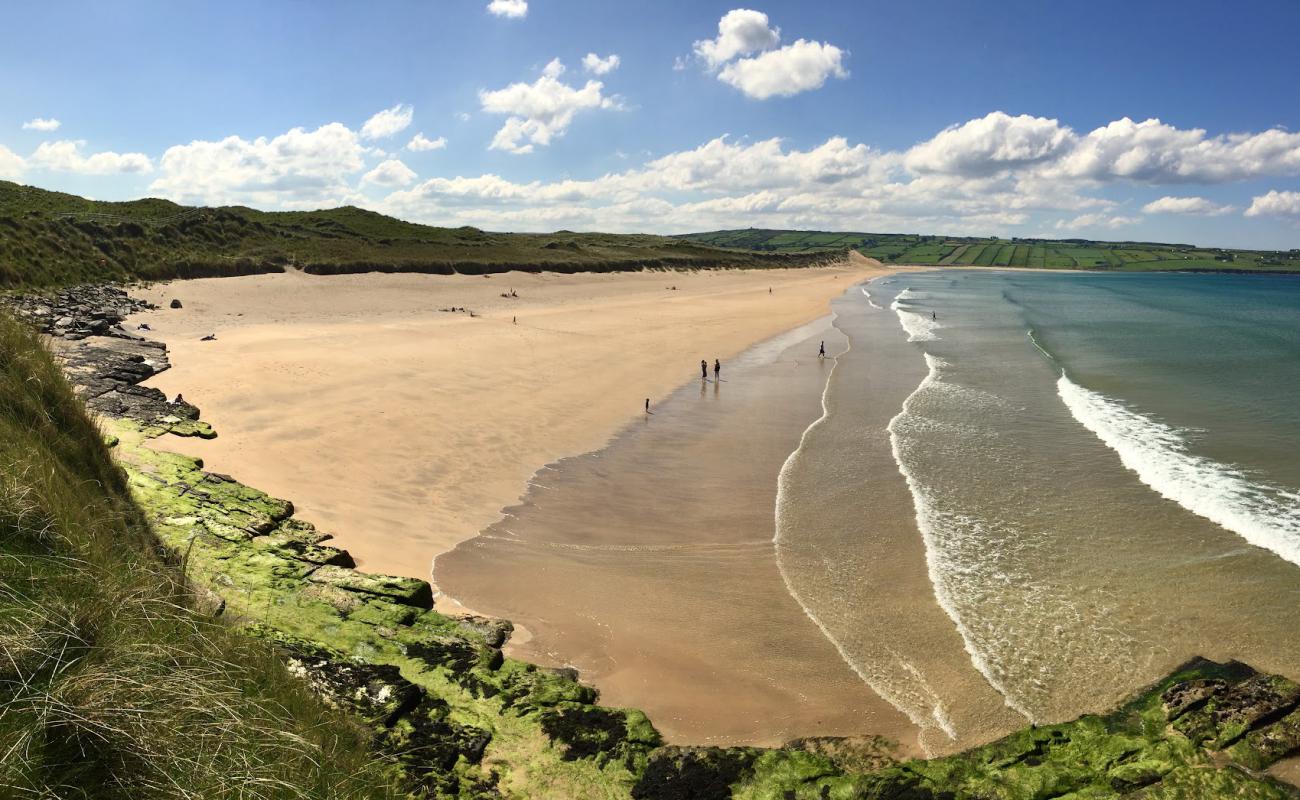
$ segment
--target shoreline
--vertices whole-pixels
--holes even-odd
[[[641,414],[641,398],[657,401],[687,382],[696,339],[718,340],[706,357],[728,360],[752,345],[824,314],[830,298],[856,279],[878,269],[864,259],[847,266],[801,270],[618,273],[606,275],[408,276],[255,276],[243,287],[226,279],[160,285],[143,295],[163,307],[173,295],[206,293],[177,311],[165,309],[131,319],[149,324],[174,352],[175,368],[148,384],[195,401],[223,434],[219,441],[183,444],[186,454],[202,456],[217,468],[249,475],[251,482],[275,493],[299,495],[303,517],[338,531],[366,568],[427,579],[434,559],[487,527],[523,495],[537,468],[562,458],[602,448]],[[365,295],[373,288],[374,300],[331,316],[329,305],[346,295]],[[329,476],[318,467],[342,458],[362,474]],[[474,310],[476,318],[428,311],[447,305]],[[362,529],[374,525],[371,504],[391,510],[381,516],[384,531]],[[638,384],[633,398],[616,402],[611,395]],[[376,427],[371,437],[348,429],[359,422]],[[285,294],[289,288],[313,295],[301,303]],[[377,497],[357,490],[359,481],[381,490]],[[770,283],[776,292],[770,305],[762,296]],[[217,342],[197,342],[206,332],[218,334]],[[412,547],[424,549],[425,557],[412,561]],[[501,299],[496,294],[516,291],[521,299]],[[266,291],[284,304],[257,296]]]

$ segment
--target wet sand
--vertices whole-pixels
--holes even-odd
[[[442,588],[475,609],[512,619],[520,630],[511,646],[512,655],[546,664],[576,666],[609,704],[641,707],[671,743],[776,745],[798,736],[876,733],[903,743],[905,752],[916,752],[916,727],[869,688],[850,668],[786,589],[774,556],[776,478],[807,426],[821,414],[821,397],[834,362],[816,357],[822,339],[832,357],[845,346],[845,338],[825,320],[757,347],[724,369],[721,382],[694,380],[601,451],[566,460],[540,472],[524,502],[508,511],[505,519],[438,560],[434,575]]]

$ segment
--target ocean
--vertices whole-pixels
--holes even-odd
[[[1107,707],[1194,655],[1241,659],[1263,669],[1300,677],[1300,280],[1285,277],[1170,274],[1136,275],[939,270],[880,278],[837,300],[835,325],[850,341],[826,384],[823,412],[781,471],[775,535],[777,559],[788,589],[857,674],[919,726],[926,751],[944,752],[991,738],[1024,722],[1051,722]],[[885,441],[911,502],[910,527],[883,523],[891,478],[879,455]],[[894,555],[909,534],[923,542],[926,592]]]

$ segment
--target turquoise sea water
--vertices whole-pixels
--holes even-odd
[[[827,386],[827,412],[788,465],[778,509],[777,554],[791,592],[864,679],[919,724],[931,749],[947,749],[997,734],[1017,718],[1048,722],[1106,706],[1195,654],[1237,659],[1300,678],[1300,279],[1227,275],[1104,275],[950,270],[899,275],[873,282],[836,303],[836,324],[851,340]],[[924,601],[897,590],[901,565],[877,553],[901,546],[908,531],[883,530],[878,513],[889,475],[868,457],[873,440],[887,436],[897,474],[907,486],[932,598],[947,619],[937,622]],[[881,404],[896,402],[900,381],[911,386],[880,431]],[[944,640],[942,624],[958,635]]]

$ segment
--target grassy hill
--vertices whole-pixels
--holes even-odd
[[[280,270],[291,263],[314,273],[397,271],[476,273],[520,269],[563,271],[596,271],[660,267],[767,266],[808,263],[809,253],[762,253],[752,250],[728,250],[701,243],[661,236],[558,232],[551,234],[490,233],[472,227],[442,228],[410,223],[354,207],[306,212],[263,212],[244,207],[194,208],[156,199],[106,203],[0,180],[0,288],[110,280],[237,275]]]
[[[1300,272],[1300,250],[1273,251],[1203,248],[1182,244],[1131,242],[1107,242],[1078,239],[1057,240],[980,238],[913,235],[750,229],[684,234],[678,239],[710,246],[747,249],[770,253],[810,253],[851,248],[886,263],[909,265],[936,265],[1056,268],[1128,271],[1175,270],[1231,270],[1277,272]]]
[[[34,336],[4,314],[0,317],[0,796],[127,798],[159,797],[256,798],[396,797],[382,763],[373,759],[362,727],[319,704],[286,670],[271,649],[189,609],[189,595],[178,568],[161,557],[158,542],[130,496],[125,477],[55,363]]]

